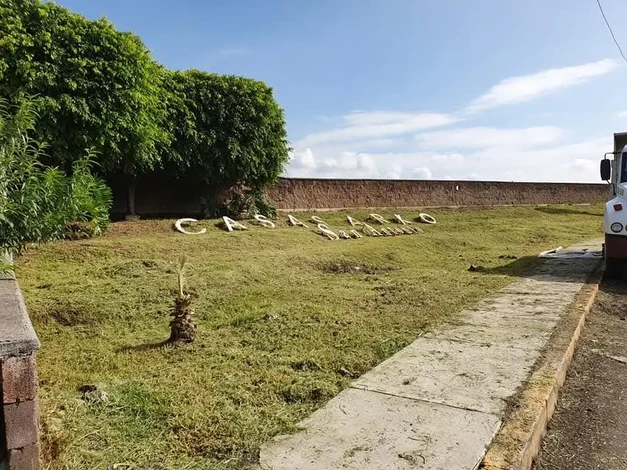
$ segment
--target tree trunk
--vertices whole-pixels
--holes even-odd
[[[135,198],[137,183],[137,177],[133,176],[127,176],[127,187],[128,191],[127,196],[127,215],[136,216],[135,207]]]

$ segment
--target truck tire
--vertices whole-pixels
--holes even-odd
[[[620,259],[612,258],[606,258],[605,263],[605,271],[604,276],[609,279],[617,279],[622,278],[624,270],[624,261]]]

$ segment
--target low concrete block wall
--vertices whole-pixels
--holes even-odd
[[[329,209],[371,207],[436,207],[449,206],[482,207],[508,205],[564,204],[599,203],[607,201],[609,194],[608,184],[548,183],[531,183],[468,181],[396,180],[362,180],[294,179],[284,178],[267,191],[268,196],[278,209],[288,210],[309,209]]]
[[[37,400],[38,383],[35,358],[35,352],[40,346],[28,316],[17,281],[13,279],[0,278],[0,451],[0,469],[15,470],[39,470],[39,412]]]

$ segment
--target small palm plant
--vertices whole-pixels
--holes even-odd
[[[196,335],[196,325],[193,318],[194,312],[193,312],[191,295],[185,292],[184,287],[184,270],[187,260],[185,256],[181,256],[177,267],[178,283],[178,290],[174,305],[170,314],[173,318],[170,323],[171,333],[169,340],[170,343],[179,342],[184,342],[188,343],[193,341]]]

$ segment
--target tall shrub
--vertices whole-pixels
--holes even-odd
[[[104,183],[93,176],[90,171],[90,153],[75,163],[73,174],[68,177],[59,169],[45,166],[41,163],[44,153],[45,146],[31,138],[36,118],[32,101],[24,101],[15,106],[9,106],[5,100],[0,99],[0,252],[18,253],[29,243],[39,243],[74,235],[77,227],[87,235],[100,233],[106,228],[111,200],[110,190]]]

